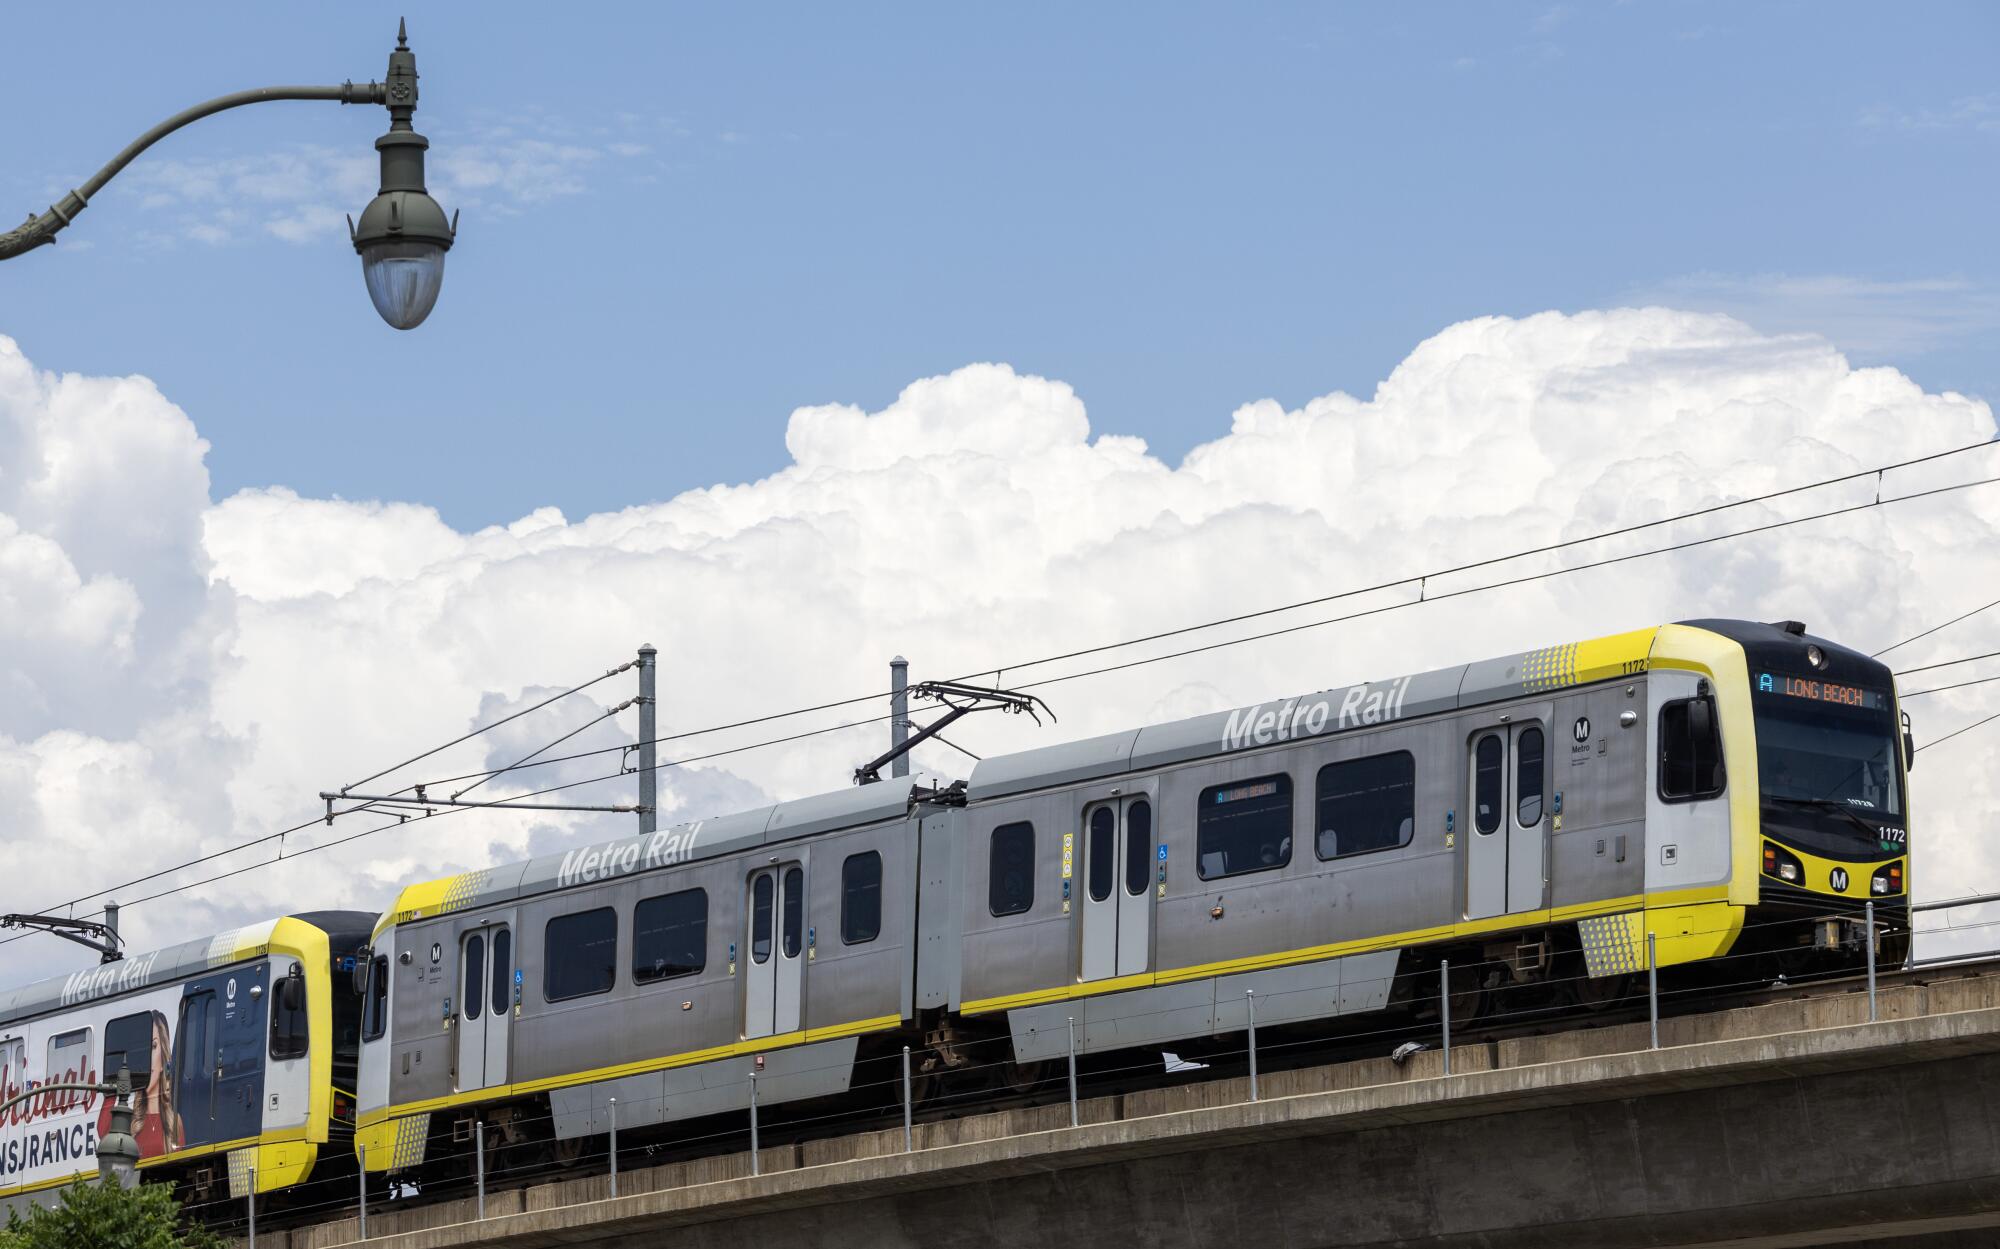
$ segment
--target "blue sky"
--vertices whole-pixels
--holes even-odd
[[[280,103],[223,115],[170,138],[109,187],[58,245],[0,268],[0,325],[41,368],[152,377],[209,438],[214,495],[279,483],[309,495],[421,500],[461,529],[510,520],[545,504],[576,517],[781,468],[786,414],[802,403],[851,402],[878,409],[911,380],[987,359],[1075,384],[1098,431],[1138,434],[1169,459],[1222,432],[1236,404],[1269,395],[1289,405],[1338,388],[1365,395],[1420,340],[1465,317],[1647,301],[1737,312],[1762,329],[1822,331],[1864,362],[1894,363],[1925,386],[2000,398],[2000,261],[1991,242],[2000,182],[2000,9],[1985,5],[1624,3],[1619,5],[1265,6],[633,6],[554,15],[545,5],[439,6],[410,13],[441,200],[466,212],[437,313],[413,334],[390,332],[370,310],[338,213],[360,210],[382,110]],[[27,8],[11,15],[3,191],[16,212],[39,210],[149,124],[201,98],[247,86],[380,75],[396,7]]]

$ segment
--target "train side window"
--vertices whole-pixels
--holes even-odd
[[[44,1082],[81,1082],[90,1078],[89,1061],[90,1029],[82,1028],[56,1035],[48,1043],[48,1064]]]
[[[1199,878],[1206,880],[1283,867],[1290,862],[1292,845],[1292,783],[1290,775],[1282,773],[1246,781],[1208,787],[1200,791],[1197,818],[1197,857]]]
[[[1498,734],[1490,734],[1479,739],[1475,746],[1474,761],[1474,807],[1476,831],[1481,834],[1491,834],[1499,829],[1501,818],[1504,746]]]
[[[105,1026],[103,1060],[100,1070],[102,1080],[115,1081],[121,1068],[129,1071],[133,1089],[143,1090],[153,1069],[153,1060],[156,1020],[163,1059],[168,1049],[166,1019],[151,1010],[110,1020]]]
[[[307,1054],[309,1045],[309,1022],[305,978],[287,975],[276,978],[271,985],[270,1018],[268,1053],[271,1059],[281,1061],[302,1058]]]
[[[1543,730],[1536,725],[1520,729],[1515,742],[1517,823],[1525,829],[1539,825],[1543,806],[1545,740]]]
[[[1412,839],[1414,820],[1414,756],[1408,751],[1402,751],[1327,764],[1318,771],[1316,782],[1317,827],[1316,854],[1323,860],[1404,846]]]
[[[389,984],[389,957],[385,954],[374,957],[368,983],[368,992],[364,1003],[363,1026],[363,1041],[379,1040],[386,1032],[386,1019]]]
[[[1102,902],[1111,895],[1115,866],[1116,813],[1110,805],[1102,805],[1092,811],[1087,832],[1087,888],[1091,901]]]
[[[850,945],[867,943],[876,939],[881,928],[881,896],[882,864],[880,852],[872,850],[847,856],[842,867],[841,931],[843,943]]]
[[[1035,830],[1030,822],[1017,822],[996,827],[991,834],[989,850],[989,912],[996,917],[1025,913],[1031,909],[1034,901]]]
[[[707,894],[703,889],[693,888],[641,900],[634,909],[633,975],[636,982],[645,983],[696,974],[705,969],[706,957]]]
[[[1659,796],[1666,801],[1690,801],[1715,797],[1724,791],[1726,778],[1713,697],[1703,696],[1669,701],[1662,706],[1659,717]]]
[[[551,918],[545,928],[544,955],[544,999],[550,1002],[606,993],[615,985],[617,915],[611,907],[605,907]]]

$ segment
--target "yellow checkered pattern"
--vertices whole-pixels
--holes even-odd
[[[483,892],[492,875],[491,870],[478,870],[461,874],[453,879],[444,894],[438,913],[447,913],[469,905]]]
[[[1643,912],[1629,912],[1623,914],[1585,918],[1577,922],[1588,976],[1601,977],[1636,972],[1645,969],[1644,943],[1640,931]]]
[[[255,1146],[230,1151],[227,1156],[228,1181],[230,1196],[236,1199],[248,1197],[254,1167],[259,1153]]]
[[[1526,691],[1550,690],[1574,685],[1577,680],[1577,643],[1528,652],[1523,662],[1522,683]]]
[[[418,1166],[424,1161],[427,1144],[429,1113],[407,1116],[397,1121],[390,1165],[391,1171]]]

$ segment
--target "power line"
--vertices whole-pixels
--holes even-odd
[[[1991,658],[2000,657],[2000,651],[1992,651],[1896,671],[1894,675],[1900,676],[1968,663]]]
[[[1891,651],[1918,640],[1994,607],[2000,605],[2000,598],[1973,609],[1959,616],[1897,642],[1874,653],[1871,657],[1879,657]]]
[[[1947,741],[2000,719],[2000,711],[1981,719],[1916,748],[1918,753],[1941,744]]]
[[[975,669],[953,680],[964,680],[986,673],[1018,672],[1062,661],[1400,587],[1418,587],[1421,602],[1450,598],[1493,587],[1487,586],[1435,594],[1427,593],[1427,581],[1691,519],[1998,445],[2000,441],[1985,441],[1754,496],[1510,553],[1118,641],[1019,662]],[[1498,583],[1505,586],[1676,550],[1943,493],[1992,483],[2000,478],[1987,478],[1816,513],[1794,519]],[[1391,606],[1159,656],[1020,685],[1028,688],[1121,669],[1356,618],[1414,603]],[[887,698],[886,690],[655,738],[649,744],[663,743]],[[545,763],[566,762],[625,750],[623,745],[550,758]],[[425,782],[429,788],[489,774],[474,772]]]
[[[2000,680],[2000,676],[1989,676],[1921,690],[1899,694],[1899,698],[1908,699],[1941,692],[1986,684]]]

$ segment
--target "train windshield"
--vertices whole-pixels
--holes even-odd
[[[1804,678],[1760,676],[1754,700],[1760,790],[1766,822],[1813,849],[1829,853],[1874,854],[1886,848],[1882,827],[1900,828],[1904,822],[1899,763],[1900,738],[1887,694]]]

